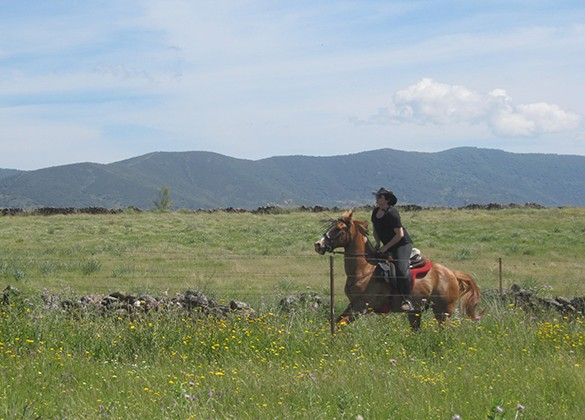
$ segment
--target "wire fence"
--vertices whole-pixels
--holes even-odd
[[[114,253],[93,252],[83,249],[78,253],[50,253],[41,256],[37,253],[17,252],[4,253],[0,249],[0,284],[36,290],[47,289],[53,293],[78,296],[90,294],[107,295],[113,292],[173,297],[188,290],[199,291],[220,302],[243,301],[256,308],[272,308],[291,297],[304,295],[308,299],[314,298],[329,308],[332,333],[335,327],[333,321],[348,303],[345,291],[346,283],[360,282],[364,273],[358,273],[357,277],[347,274],[346,270],[357,263],[364,263],[364,255],[301,253],[270,255],[198,252],[186,252],[164,249],[154,249],[149,251]],[[483,292],[490,289],[495,292],[510,288],[514,283],[553,295],[577,296],[585,294],[585,261],[561,257],[556,259],[548,256],[541,258],[482,258],[438,261],[439,264],[471,274]],[[398,299],[403,295],[391,291],[392,280],[376,279],[381,285],[367,292],[368,298]]]
[[[284,294],[312,290],[322,293],[327,293],[331,269],[328,256],[305,253],[291,253],[275,255],[193,252],[154,249],[149,252],[124,252],[119,255],[82,250],[77,254],[49,253],[42,256],[13,251],[9,254],[0,253],[0,281],[5,284],[21,284],[33,287],[61,288],[65,287],[75,290],[103,292],[115,290],[169,290],[176,291],[187,288],[201,288],[212,291],[218,295],[257,296],[278,297]],[[561,294],[571,291],[585,293],[585,261],[550,257],[539,259],[520,258],[510,259],[499,258],[459,260],[446,260],[443,265],[472,274],[481,288],[497,289],[510,287],[514,283],[526,284],[543,289],[549,287]],[[345,255],[337,253],[332,255],[334,276],[334,292],[342,295],[346,280],[345,265],[364,258],[360,255]]]

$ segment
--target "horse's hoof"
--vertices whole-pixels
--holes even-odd
[[[408,300],[404,300],[401,305],[400,308],[401,311],[409,313],[416,312],[416,310],[413,304]]]

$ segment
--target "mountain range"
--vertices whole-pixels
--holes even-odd
[[[209,152],[156,152],[109,164],[80,163],[26,171],[0,168],[0,207],[103,207],[114,208],[132,206],[151,209],[162,187],[169,187],[174,208],[215,208],[230,207],[253,208],[265,205],[302,205],[348,206],[372,203],[372,192],[383,186],[392,189],[399,198],[399,203],[429,206],[459,206],[475,203],[523,203],[532,202],[548,206],[585,206],[585,156],[545,154],[516,154],[499,150],[462,147],[434,153],[413,152],[385,149],[328,157],[284,156],[255,160],[240,159]]]

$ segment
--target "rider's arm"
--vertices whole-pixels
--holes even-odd
[[[375,207],[372,212],[371,217],[372,226],[374,227],[373,230],[374,237],[375,241],[375,248],[378,249],[380,248],[381,241],[379,236],[376,230],[375,215],[378,209],[379,208]]]
[[[379,250],[382,252],[386,252],[399,242],[404,236],[404,231],[402,227],[396,227],[398,228],[394,228],[395,236],[386,244]]]
[[[379,249],[380,247],[380,242],[381,242],[379,237],[375,229],[374,228],[374,232],[373,232],[375,240],[375,245],[376,249]]]

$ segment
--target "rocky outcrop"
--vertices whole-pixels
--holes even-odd
[[[87,214],[118,214],[127,211],[141,212],[142,210],[133,206],[123,209],[111,209],[99,207],[74,208],[72,207],[59,208],[47,207],[30,209],[14,208],[0,208],[0,216],[33,215],[43,215],[48,216],[52,215]],[[262,206],[255,209],[249,209],[233,207],[209,209],[180,210],[195,213],[214,213],[218,212],[233,213],[270,214],[282,214],[296,211],[316,213],[325,212],[332,212],[336,213],[342,210],[338,207],[326,207],[318,205],[312,206],[302,206],[293,208],[276,206]],[[544,209],[546,207],[536,203],[514,204],[514,203],[507,204],[490,203],[486,204],[470,204],[457,208],[463,210],[496,210],[520,208]],[[408,212],[413,211],[440,209],[445,209],[450,207],[436,207],[422,206],[414,204],[401,204],[397,206],[400,210]],[[372,206],[355,206],[354,210],[360,210],[371,211]]]
[[[473,210],[477,209],[486,210],[499,210],[506,209],[523,208],[542,209],[546,208],[546,207],[536,203],[526,203],[522,205],[513,203],[506,204],[494,203],[489,203],[487,204],[469,204],[458,208],[460,209]]]
[[[31,209],[13,208],[0,208],[0,215],[4,216],[27,215],[39,215],[43,216],[60,215],[83,214],[118,214],[124,212],[124,209],[111,209],[100,207],[72,208],[74,207],[57,208],[51,207],[44,207],[40,208]],[[133,208],[131,209],[135,211],[140,211],[139,209]]]
[[[287,296],[281,299],[278,306],[282,311],[289,312],[300,309],[306,309],[317,310],[322,307],[324,299],[321,296],[314,292],[303,292],[301,293]]]
[[[182,311],[207,316],[225,317],[233,314],[246,317],[251,317],[255,315],[254,309],[247,303],[235,300],[230,301],[227,305],[220,304],[200,291],[187,290],[183,293],[178,293],[172,297],[165,296],[161,297],[144,294],[128,294],[120,292],[114,292],[106,295],[92,294],[71,298],[44,290],[40,295],[44,310],[56,310],[74,313],[95,313],[103,315],[111,314],[122,315],[140,313],[146,313],[154,311]],[[15,303],[15,297],[21,295],[17,288],[8,286],[3,290],[0,303],[7,305]]]
[[[539,297],[536,291],[513,284],[510,289],[504,290],[502,294],[495,290],[487,290],[482,292],[482,297],[487,300],[492,299],[498,301],[502,301],[505,303],[513,303],[515,306],[533,314],[543,313],[547,311],[554,311],[564,315],[585,315],[585,296],[569,298],[561,296],[553,297]]]

